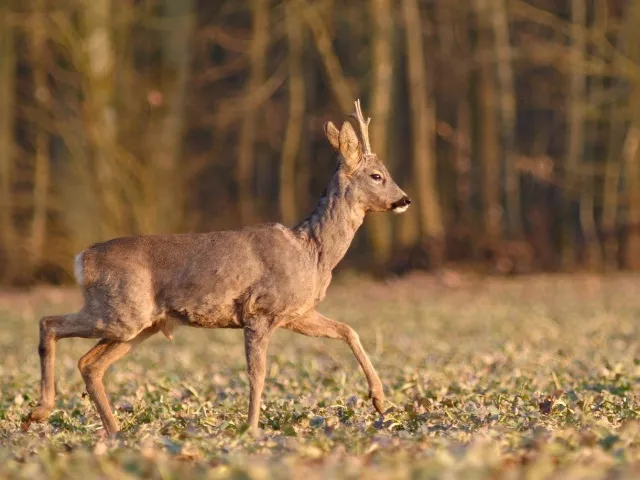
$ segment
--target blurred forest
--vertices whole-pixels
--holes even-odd
[[[213,0],[0,0],[0,283],[69,282],[73,255],[93,242],[130,234],[181,232],[233,228],[260,221],[280,221],[291,227],[311,211],[335,167],[335,156],[322,134],[325,120],[344,121],[358,96],[371,119],[371,145],[416,204],[404,215],[370,214],[345,264],[395,273],[412,268],[436,269],[449,264],[475,265],[505,274],[560,270],[640,269],[640,0]]]

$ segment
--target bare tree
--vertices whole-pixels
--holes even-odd
[[[444,234],[438,187],[436,176],[436,163],[434,146],[435,136],[435,107],[429,98],[431,87],[428,80],[421,26],[421,17],[419,8],[416,0],[403,0],[403,10],[406,33],[406,40],[408,59],[408,76],[411,113],[413,152],[413,171],[419,210],[421,231],[430,245],[430,257],[434,265],[439,264],[442,259],[442,252],[441,248]]]
[[[299,151],[305,110],[305,77],[303,69],[302,57],[304,46],[304,34],[303,23],[294,0],[288,0],[285,5],[287,34],[289,47],[289,115],[281,157],[280,174],[280,188],[279,192],[280,210],[283,221],[286,225],[292,224],[297,216],[295,193],[296,169],[295,159]]]
[[[640,269],[640,150],[639,146],[640,140],[640,76],[630,86],[630,97],[629,102],[631,118],[623,155],[626,181],[627,209],[627,216],[626,220],[629,232],[624,255],[626,266],[635,270]],[[640,3],[631,1],[628,5],[627,21],[624,27],[624,42],[627,55],[636,67],[640,66],[640,30],[638,26],[640,19]]]
[[[482,184],[484,215],[484,232],[490,239],[495,240],[501,237],[503,228],[502,223],[503,214],[500,199],[501,190],[500,185],[500,149],[498,143],[497,111],[495,107],[496,95],[496,84],[495,71],[486,59],[481,59],[479,74],[479,105],[481,121],[478,126],[480,130],[480,154],[482,166]],[[493,33],[486,23],[486,0],[476,0],[475,5],[478,22],[478,33],[477,50],[481,55],[491,50],[493,43],[492,39]]]
[[[33,267],[37,267],[41,261],[47,233],[47,224],[50,181],[49,134],[44,125],[36,124],[34,133],[35,155],[35,167],[33,193],[33,212],[31,226],[29,252],[30,262]],[[34,83],[34,96],[38,107],[39,117],[48,117],[50,109],[50,93],[47,76],[49,55],[46,47],[47,35],[46,5],[44,0],[36,0],[33,5],[32,20],[30,31],[31,49]]]
[[[631,136],[627,135],[625,141],[625,122],[624,108],[618,100],[611,103],[605,111],[609,119],[605,126],[608,130],[607,139],[603,188],[602,213],[603,247],[603,260],[605,268],[611,270],[616,269],[620,264],[620,223],[619,219],[621,198],[620,191],[622,175],[623,159],[626,154],[627,146]],[[619,28],[612,36],[612,44],[619,49],[624,40]],[[612,78],[611,91],[624,91],[624,82],[619,78]],[[613,59],[612,68],[615,72],[619,67],[620,59]],[[599,7],[604,10],[601,15],[608,16],[607,6],[604,4]]]
[[[10,281],[13,274],[16,260],[16,234],[13,219],[13,186],[14,152],[15,91],[16,58],[15,39],[15,29],[10,18],[11,10],[5,7],[0,9],[0,259],[5,264],[0,277],[0,281]]]
[[[238,187],[238,197],[241,218],[244,223],[253,221],[256,215],[252,189],[253,176],[254,146],[255,142],[257,117],[253,113],[253,109],[250,105],[245,108],[238,145],[238,158],[236,171]],[[267,53],[269,38],[269,0],[252,0],[252,6],[253,18],[252,37],[250,49],[250,72],[246,87],[245,101],[251,103],[250,100],[257,90],[265,81]]]
[[[166,103],[155,141],[154,161],[155,193],[153,203],[155,207],[155,231],[174,232],[180,228],[183,221],[185,188],[182,183],[183,162],[181,158],[185,116],[185,105],[189,73],[194,0],[164,0],[164,16],[167,20],[167,28],[161,32],[163,37],[162,54],[163,89],[165,93]]]
[[[371,95],[372,115],[375,120],[372,126],[372,135],[375,140],[375,149],[379,156],[388,163],[389,168],[393,168],[393,162],[388,157],[389,120],[391,103],[393,72],[393,58],[392,53],[393,31],[391,4],[390,0],[371,0],[371,11],[373,26],[371,58],[372,62],[372,88]],[[380,267],[388,262],[392,247],[391,220],[386,216],[372,216],[367,224],[374,260]]]
[[[112,0],[85,1],[84,15],[85,55],[84,59],[86,76],[83,92],[86,96],[84,102],[87,133],[91,141],[91,154],[100,187],[99,195],[101,200],[104,228],[103,235],[107,236],[113,233],[123,234],[127,231],[122,204],[116,179],[118,175],[116,162],[118,154],[117,141],[117,113],[115,105],[115,84],[113,80],[114,64],[114,48],[111,30]]]
[[[621,141],[624,136],[624,123],[622,109],[618,102],[614,102],[608,110],[609,117],[606,162],[604,177],[603,193],[602,226],[604,237],[604,246],[603,251],[605,267],[609,269],[616,269],[619,263],[618,221],[620,209],[620,190],[624,152],[626,148],[619,148],[622,142],[626,147],[629,137],[623,142]],[[619,81],[614,80],[614,88],[619,88]]]
[[[580,206],[580,221],[585,239],[585,263],[588,269],[598,269],[602,267],[602,256],[598,236],[595,214],[596,197],[601,178],[600,169],[594,169],[593,174],[584,175],[584,186],[581,193]],[[601,136],[601,115],[604,111],[600,104],[605,89],[604,80],[601,76],[585,77],[585,81],[590,82],[590,89],[585,104],[591,106],[593,114],[588,123],[589,130],[587,134],[590,139],[595,139],[593,153],[591,160],[593,166],[606,164],[606,158],[598,158],[600,142],[598,140]],[[595,5],[593,25],[593,30],[596,35],[607,36],[607,7],[601,4]],[[578,12],[582,10],[586,11],[585,5],[581,6],[576,5]],[[586,0],[573,0],[574,3],[582,2]],[[586,18],[583,19],[586,28]],[[583,163],[589,158],[583,158]],[[578,44],[573,48],[579,48]],[[584,67],[578,67],[581,71]]]
[[[456,129],[454,145],[454,154],[457,179],[456,177],[457,193],[460,213],[458,221],[468,228],[473,222],[473,210],[471,202],[472,188],[472,168],[473,143],[472,136],[471,103],[471,85],[470,70],[467,65],[471,65],[468,16],[459,14],[451,20],[453,30],[458,32],[454,45],[458,60],[454,65],[454,70],[457,80],[457,104],[455,113],[456,123]]]
[[[501,135],[505,183],[507,223],[509,234],[514,237],[520,236],[522,232],[521,222],[519,173],[516,167],[515,148],[515,139],[516,102],[512,62],[512,52],[506,0],[490,0],[486,5],[491,7],[488,12],[493,29],[494,51],[497,69],[497,83],[498,87],[497,98],[500,114]]]
[[[586,6],[584,0],[572,0],[571,6],[572,62],[572,67],[570,77],[569,94],[567,99],[568,105],[568,122],[569,128],[567,140],[567,150],[565,172],[565,193],[566,208],[565,213],[567,221],[566,229],[567,237],[563,243],[563,262],[566,267],[571,267],[575,261],[575,233],[571,226],[571,219],[572,213],[571,204],[579,197],[576,193],[580,185],[580,165],[583,154],[583,148],[585,139],[584,132],[584,104],[586,100],[586,81],[583,63],[583,59],[585,54],[586,42],[584,31],[586,27]]]
[[[627,133],[622,154],[622,158],[624,165],[627,183],[626,187],[627,207],[627,215],[626,220],[627,224],[628,236],[624,253],[624,265],[629,268],[636,270],[640,269],[640,234],[639,230],[640,222],[640,116],[634,112],[634,119]],[[640,109],[640,88],[636,85],[631,104]]]
[[[336,53],[333,48],[329,29],[325,24],[323,16],[319,14],[317,6],[301,1],[301,12],[306,23],[310,29],[317,49],[322,61],[328,79],[329,85],[337,101],[339,106],[344,112],[348,112],[351,107],[352,90],[344,75],[342,67]]]
[[[325,0],[250,0],[123,2],[104,0],[56,3],[30,0],[24,5],[7,0],[2,3],[0,110],[0,246],[4,277],[31,272],[44,261],[70,273],[72,252],[98,240],[117,235],[215,228],[271,219],[276,211],[289,225],[311,199],[309,186],[316,187],[321,163],[299,161],[317,155],[319,139],[313,128],[330,110],[350,111],[355,94],[369,98],[375,151],[403,176],[418,205],[400,219],[375,216],[367,220],[366,233],[373,264],[391,266],[389,254],[400,246],[421,269],[421,249],[429,240],[433,259],[442,255],[443,238],[450,243],[452,256],[475,255],[480,250],[459,240],[490,245],[493,254],[509,243],[534,242],[541,268],[552,268],[558,253],[574,260],[579,232],[585,232],[587,262],[596,268],[600,262],[600,210],[606,264],[636,263],[636,224],[640,222],[640,185],[635,146],[640,122],[635,119],[640,67],[636,44],[636,2],[601,2],[571,0],[573,18],[567,20],[561,3],[520,0],[424,1],[369,0],[356,4]],[[474,234],[479,212],[473,206],[475,192],[481,195],[483,239]],[[551,190],[566,192],[564,205],[553,209]],[[629,223],[629,242],[619,243],[623,224]],[[568,128],[561,138],[556,120],[565,118]],[[533,128],[516,130],[516,117]],[[270,123],[268,135],[260,129],[266,117]],[[541,126],[538,115],[555,120]],[[392,163],[411,155],[409,164]]]

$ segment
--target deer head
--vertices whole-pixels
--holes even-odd
[[[343,175],[345,181],[352,190],[353,196],[364,211],[393,211],[397,213],[402,213],[407,209],[412,200],[399,188],[378,156],[371,151],[368,132],[369,118],[365,121],[360,105],[360,100],[355,102],[355,113],[351,115],[357,120],[360,132],[360,140],[349,121],[345,121],[339,131],[332,122],[327,122],[324,127],[327,139],[339,156],[339,174]]]

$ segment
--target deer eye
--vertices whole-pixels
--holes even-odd
[[[382,180],[382,179],[381,175],[377,174],[371,174],[370,176],[374,181],[378,182]]]

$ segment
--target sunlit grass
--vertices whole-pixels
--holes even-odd
[[[100,421],[84,392],[76,361],[94,342],[75,338],[58,343],[56,409],[45,424],[34,425],[28,433],[20,431],[20,421],[36,400],[38,391],[37,322],[40,314],[69,311],[79,306],[77,291],[44,290],[30,294],[0,294],[0,339],[2,387],[0,401],[0,476],[32,478],[42,475],[58,478],[80,477],[125,478],[133,476],[215,478],[330,477],[435,478],[446,474],[454,478],[541,477],[553,474],[558,478],[598,478],[610,473],[628,479],[640,475],[640,282],[630,275],[609,278],[557,276],[512,280],[469,280],[456,290],[448,290],[427,277],[411,276],[385,284],[353,276],[336,281],[320,311],[350,324],[358,331],[385,385],[389,401],[384,419],[379,418],[366,396],[367,384],[347,346],[337,341],[310,339],[285,331],[277,332],[270,346],[268,375],[261,420],[262,436],[255,441],[246,433],[247,385],[241,332],[180,329],[173,343],[157,335],[109,370],[105,384],[127,440],[112,446],[100,441]]]

